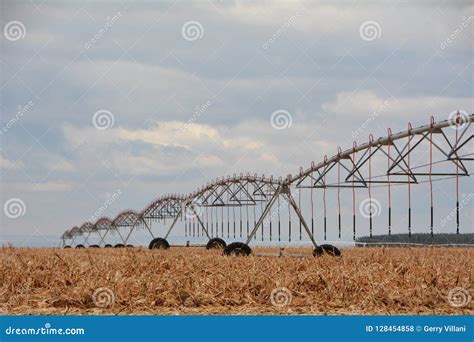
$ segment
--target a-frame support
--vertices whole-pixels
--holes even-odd
[[[100,246],[103,241],[105,246],[105,242],[104,240],[108,233],[110,229],[111,228],[107,229],[104,235],[103,236],[101,235],[99,229],[98,232],[101,237],[101,241],[100,239],[99,246]]]
[[[304,228],[315,248],[318,247],[313,235],[304,218],[296,202],[291,194],[290,187],[289,185],[280,185],[267,204],[258,221],[253,229],[247,237],[246,244],[249,244],[254,237],[257,231],[262,224],[265,218],[268,214],[270,210],[280,195],[286,197],[291,206],[301,221]]]

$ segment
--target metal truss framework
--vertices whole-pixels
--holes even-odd
[[[465,150],[473,137],[469,132],[474,118],[474,114],[462,116],[458,113],[453,119],[437,122],[431,117],[428,125],[414,128],[409,123],[407,130],[393,134],[389,128],[386,136],[375,139],[369,134],[369,142],[359,145],[354,141],[352,148],[345,150],[338,148],[337,154],[329,158],[325,155],[322,162],[315,164],[305,170],[301,167],[298,175],[277,179],[242,174],[214,180],[192,193],[185,195],[171,194],[156,199],[140,212],[129,210],[122,212],[113,220],[106,217],[100,218],[94,223],[86,222],[81,226],[65,231],[61,237],[64,246],[69,239],[71,246],[79,235],[84,237],[84,244],[88,243],[89,236],[96,232],[100,237],[99,245],[103,244],[110,230],[118,233],[125,246],[133,231],[139,228],[146,228],[154,240],[154,235],[151,228],[152,222],[159,222],[166,226],[166,221],[171,222],[164,237],[166,240],[179,219],[184,220],[186,233],[196,229],[195,223],[208,238],[212,239],[214,227],[204,223],[202,219],[202,211],[207,208],[219,208],[223,209],[261,206],[262,212],[250,230],[248,221],[246,245],[250,243],[272,208],[281,196],[293,210],[314,246],[317,247],[311,222],[311,229],[300,211],[300,206],[292,195],[292,189],[319,189],[338,188],[338,194],[341,188],[352,188],[354,208],[356,189],[368,189],[370,198],[371,186],[383,185],[388,188],[389,200],[388,226],[390,235],[391,215],[390,186],[398,184],[407,184],[409,198],[412,185],[420,184],[420,179],[427,179],[432,188],[433,178],[470,176],[465,162],[474,160],[471,152]],[[410,158],[414,149],[426,148],[429,152],[429,163],[425,165],[418,165]],[[385,158],[386,173],[375,176],[371,174],[372,164],[376,158]],[[452,166],[452,170],[435,170],[437,163],[445,162]],[[445,131],[448,128],[456,128],[455,138],[449,138]],[[408,211],[408,227],[411,235],[411,205],[409,200]],[[455,207],[457,211],[457,232],[459,232],[459,193]],[[431,234],[433,234],[433,201],[431,193]],[[353,209],[353,234],[355,239],[356,224],[355,211]],[[433,151],[442,156],[442,160],[433,160]],[[341,215],[339,202],[339,238],[341,227]],[[243,223],[241,219],[239,223],[240,235],[242,236]],[[331,175],[336,178],[337,182],[327,182]],[[220,236],[224,237],[224,224],[222,223]],[[370,234],[372,234],[372,215],[370,215]],[[324,231],[326,234],[326,217],[324,217]],[[119,230],[126,230],[125,238]],[[218,226],[216,221],[216,230],[218,236]],[[229,232],[229,221],[226,230]]]

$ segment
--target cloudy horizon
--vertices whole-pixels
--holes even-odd
[[[361,1],[337,2],[256,2],[251,4],[237,1],[158,2],[28,2],[2,1],[1,6],[1,107],[0,154],[2,206],[11,198],[21,198],[27,209],[23,216],[13,219],[2,213],[0,241],[29,246],[42,243],[27,240],[34,234],[50,245],[66,229],[86,221],[118,190],[122,193],[102,214],[111,218],[127,207],[140,211],[153,199],[167,193],[189,193],[215,178],[247,172],[284,177],[336,153],[338,147],[351,148],[353,140],[366,143],[371,132],[377,137],[386,135],[388,126],[395,132],[406,130],[408,121],[415,127],[428,124],[430,115],[443,122],[455,109],[473,113],[473,4],[469,1],[417,1],[408,3],[388,1],[379,4]],[[284,113],[283,129],[271,118],[274,113]],[[472,184],[466,180],[463,184],[467,193],[472,192]],[[473,221],[471,204],[464,218]]]

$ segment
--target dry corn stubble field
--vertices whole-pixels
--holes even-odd
[[[225,257],[218,251],[208,251],[197,248],[173,248],[169,250],[151,250],[139,248],[121,249],[28,249],[2,248],[0,262],[0,314],[7,314],[245,314],[474,314],[472,303],[459,307],[451,306],[447,298],[449,290],[459,286],[469,291],[472,287],[472,263],[474,250],[458,248],[354,248],[344,249],[342,258],[328,257]],[[101,308],[94,303],[92,294],[99,288],[107,288],[113,291],[115,302],[111,307]],[[281,292],[274,298],[279,306],[272,305],[272,290],[281,287],[287,288],[289,292]]]

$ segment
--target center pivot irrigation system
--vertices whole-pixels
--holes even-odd
[[[351,193],[352,201],[352,238],[356,239],[356,192],[363,190],[368,194],[369,212],[367,216],[370,235],[373,229],[373,187],[383,187],[387,189],[388,203],[387,217],[388,235],[392,233],[392,187],[403,185],[407,190],[406,210],[408,235],[412,235],[412,186],[426,182],[429,187],[429,209],[430,235],[434,235],[434,199],[433,182],[439,180],[456,179],[455,200],[456,233],[459,234],[460,214],[459,178],[470,174],[466,166],[467,162],[474,160],[472,151],[468,144],[472,139],[471,124],[474,120],[474,114],[451,114],[448,120],[437,122],[431,116],[429,124],[414,129],[409,123],[407,130],[394,134],[388,129],[387,136],[376,139],[370,133],[368,142],[359,145],[354,141],[352,148],[345,150],[338,148],[337,154],[329,158],[325,155],[323,161],[317,164],[313,162],[308,170],[301,168],[298,175],[278,179],[239,174],[216,180],[187,195],[166,195],[155,200],[140,212],[129,210],[122,212],[114,220],[103,216],[94,223],[89,222],[65,231],[61,237],[63,246],[70,249],[76,242],[76,248],[93,247],[113,247],[105,241],[109,233],[118,233],[122,242],[114,247],[132,247],[128,242],[131,234],[138,229],[146,229],[151,235],[150,249],[169,249],[170,245],[167,239],[179,221],[184,223],[184,237],[207,238],[207,249],[216,248],[224,249],[225,255],[248,255],[252,253],[249,244],[261,236],[261,240],[282,241],[282,232],[291,243],[292,236],[298,233],[298,227],[292,227],[292,213],[299,220],[299,240],[305,233],[314,247],[313,255],[329,254],[340,255],[340,251],[331,244],[316,244],[313,193],[320,190],[323,195],[322,226],[325,241],[327,232],[327,214],[326,191],[335,187],[337,194],[337,219],[338,235],[341,239],[342,222],[341,205],[341,190],[345,189]],[[309,188],[310,194],[311,220],[307,221],[302,213],[301,192]],[[152,229],[153,222],[163,223],[164,229],[162,237],[156,237]],[[89,239],[93,233],[101,240],[98,244],[90,244]],[[383,173],[374,175],[374,166],[383,168]],[[283,226],[281,218],[282,211],[288,219]],[[236,241],[227,245],[224,239]],[[276,205],[278,210],[270,212]],[[78,238],[84,239],[78,244]],[[298,193],[295,200],[294,191]]]

